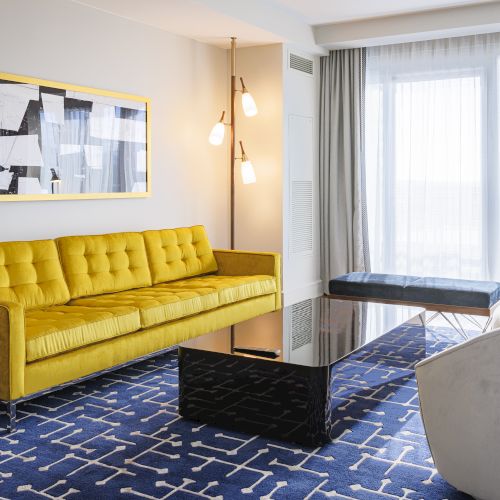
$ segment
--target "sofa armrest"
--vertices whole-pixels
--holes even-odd
[[[213,250],[218,268],[217,275],[233,276],[268,275],[275,277],[277,289],[276,298],[276,309],[281,308],[281,258],[280,254],[272,252],[258,252],[235,250],[226,250],[219,249]]]
[[[25,320],[24,307],[19,303],[7,301],[0,301],[0,399],[7,401],[19,398],[24,395],[25,350],[26,352],[25,337]]]
[[[427,437],[437,470],[453,486],[477,498],[495,498],[498,494],[498,463],[497,458],[500,454],[500,419],[497,412],[500,407],[499,381],[500,377],[500,330],[497,329],[445,350],[422,361],[416,365],[416,372],[421,410]]]

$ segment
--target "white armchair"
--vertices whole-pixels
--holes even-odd
[[[482,500],[500,500],[500,328],[465,342],[433,356],[417,364],[416,369],[421,411],[429,445],[437,470],[449,483],[458,489]]]

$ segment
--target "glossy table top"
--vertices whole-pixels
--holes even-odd
[[[314,298],[286,307],[280,311],[268,314],[237,324],[230,328],[211,333],[180,344],[182,348],[196,349],[236,356],[252,357],[278,362],[311,367],[329,366],[349,354],[404,323],[420,324],[419,315],[424,312],[424,308],[365,302],[335,300],[324,297]]]

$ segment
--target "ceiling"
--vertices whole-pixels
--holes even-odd
[[[94,8],[115,15],[197,40],[223,47],[228,47],[228,38],[232,36],[238,36],[240,46],[282,42],[283,38],[273,33],[214,9],[201,0],[70,0],[76,3]]]
[[[227,48],[229,36],[237,36],[239,46],[258,45],[282,42],[289,42],[308,49],[316,53],[326,53],[327,43],[318,41],[317,32],[329,26],[337,32],[342,25],[337,23],[349,21],[361,21],[378,17],[390,16],[455,7],[472,6],[477,9],[483,9],[483,19],[490,20],[490,5],[494,4],[500,7],[500,0],[68,0],[76,3],[190,38],[221,47]],[[455,13],[444,14],[447,19],[452,19]]]
[[[395,15],[414,12],[491,2],[495,0],[272,0],[285,8],[294,12],[310,25],[317,25],[364,19],[376,17]]]

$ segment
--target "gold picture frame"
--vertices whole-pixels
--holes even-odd
[[[118,198],[142,198],[151,196],[151,103],[149,98],[130,94],[0,72],[0,201],[68,200]]]

